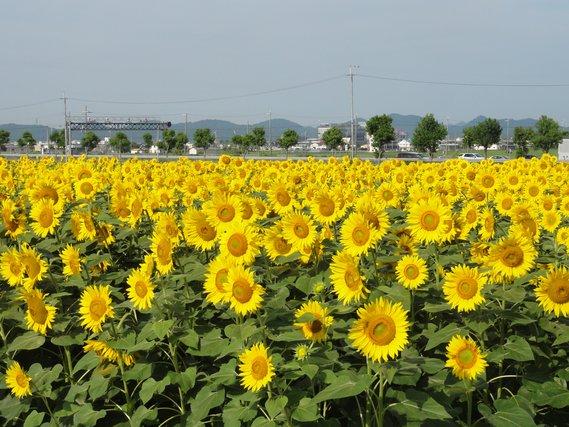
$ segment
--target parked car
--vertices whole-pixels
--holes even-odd
[[[398,152],[396,157],[399,159],[416,160],[423,160],[427,157],[426,156],[420,153],[414,152],[406,152],[402,151],[404,152]]]
[[[504,161],[508,160],[508,158],[502,155],[494,155],[496,156],[492,156],[489,158],[495,161]]]
[[[479,161],[484,159],[484,157],[477,153],[464,153],[457,158],[462,159],[464,159],[470,161]]]

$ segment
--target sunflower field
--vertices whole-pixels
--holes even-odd
[[[502,163],[449,160],[443,163],[366,162],[359,160],[254,161],[223,155],[217,162],[182,159],[167,162],[97,158],[0,160],[0,421],[5,425],[41,426],[142,425],[320,425],[324,426],[477,425],[511,426],[566,425],[569,419],[569,164],[558,163],[553,156]]]

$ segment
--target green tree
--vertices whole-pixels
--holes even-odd
[[[176,133],[174,130],[170,129],[165,129],[162,133],[162,140],[158,143],[158,147],[162,150],[167,152],[168,153],[173,149],[175,148],[176,144]]]
[[[487,118],[485,120],[472,127],[468,127],[463,130],[463,142],[467,147],[482,146],[484,149],[485,158],[487,158],[487,151],[490,146],[499,144],[502,129],[497,119]]]
[[[124,153],[129,151],[131,147],[131,143],[126,134],[122,132],[118,132],[110,139],[109,143],[112,148],[120,153]]]
[[[438,149],[440,141],[444,139],[447,135],[447,130],[444,124],[440,123],[435,119],[434,115],[429,113],[419,121],[412,138],[412,144],[415,149],[421,152],[427,152],[431,158]]]
[[[249,137],[250,146],[258,149],[265,145],[266,143],[265,133],[265,129],[261,127],[254,127],[250,133],[250,139]]]
[[[187,135],[183,132],[178,132],[175,137],[174,146],[175,149],[181,152],[185,150],[188,139]]]
[[[32,148],[36,145],[36,141],[32,134],[28,131],[27,131],[22,134],[22,135],[17,141],[18,145],[22,148],[26,146],[30,147],[28,148]]]
[[[561,143],[565,133],[558,123],[558,122],[553,119],[546,116],[542,115],[538,120],[535,126],[535,132],[532,138],[532,142],[535,148],[540,149],[546,153],[548,153],[551,149],[555,149]]]
[[[297,144],[299,140],[299,136],[297,132],[292,129],[286,129],[283,133],[279,139],[278,138],[277,144],[286,151],[288,158],[288,150],[292,147]]]
[[[516,157],[521,157],[527,155],[529,152],[529,146],[534,136],[534,132],[532,128],[520,127],[515,127],[514,129],[512,142],[516,147]]]
[[[9,143],[10,139],[10,132],[2,129],[0,129],[0,149],[5,150],[7,144]]]
[[[88,131],[83,136],[81,142],[81,146],[88,151],[92,151],[95,147],[96,148],[100,141],[100,138],[94,132]]]
[[[147,132],[142,135],[143,143],[144,146],[147,150],[150,149],[153,144],[153,137],[151,133]]]
[[[58,148],[65,148],[65,131],[64,129],[60,129],[52,132],[49,137],[50,141],[56,142],[55,143]]]
[[[215,141],[215,136],[212,131],[208,128],[200,128],[195,131],[193,136],[194,144],[195,148],[200,148],[204,150],[204,157],[205,157],[207,150]]]
[[[385,152],[385,145],[394,141],[395,139],[395,130],[392,124],[392,118],[385,114],[380,116],[375,116],[369,119],[366,123],[366,131],[372,138],[372,146],[375,150],[375,156],[381,158]]]
[[[341,145],[343,141],[343,134],[340,128],[336,127],[332,127],[323,132],[322,138],[326,146],[330,150],[334,150],[338,149]]]

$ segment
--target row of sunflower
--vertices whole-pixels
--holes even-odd
[[[93,425],[97,423],[270,425],[324,422],[335,425],[399,425],[422,422],[553,425],[568,414],[569,274],[569,166],[547,156],[529,161],[467,163],[456,159],[437,164],[388,161],[378,164],[346,159],[269,162],[222,156],[218,162],[179,160],[171,162],[83,158],[0,161],[1,226],[0,285],[0,327],[2,371],[0,414],[7,424]]]

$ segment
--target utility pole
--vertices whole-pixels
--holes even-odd
[[[62,99],[64,103],[64,136],[64,140],[65,150],[66,156],[69,156],[71,152],[70,147],[70,139],[68,123],[67,102],[68,98],[66,97],[65,92],[63,92],[61,100]]]
[[[187,138],[188,136],[188,113],[183,114],[185,115],[185,134]]]
[[[350,134],[351,144],[351,155],[352,159],[354,158],[356,141],[355,143],[356,131],[355,127],[354,104],[354,92],[353,90],[355,70],[359,66],[350,65],[349,68],[350,86],[351,108],[351,130]]]
[[[92,112],[88,110],[87,106],[85,106],[83,112],[85,116],[85,123],[87,123],[88,119],[88,114]]]
[[[272,141],[271,128],[271,124],[272,114],[270,109],[269,108],[268,117],[269,115],[268,126],[268,143],[270,149],[272,146]]]

